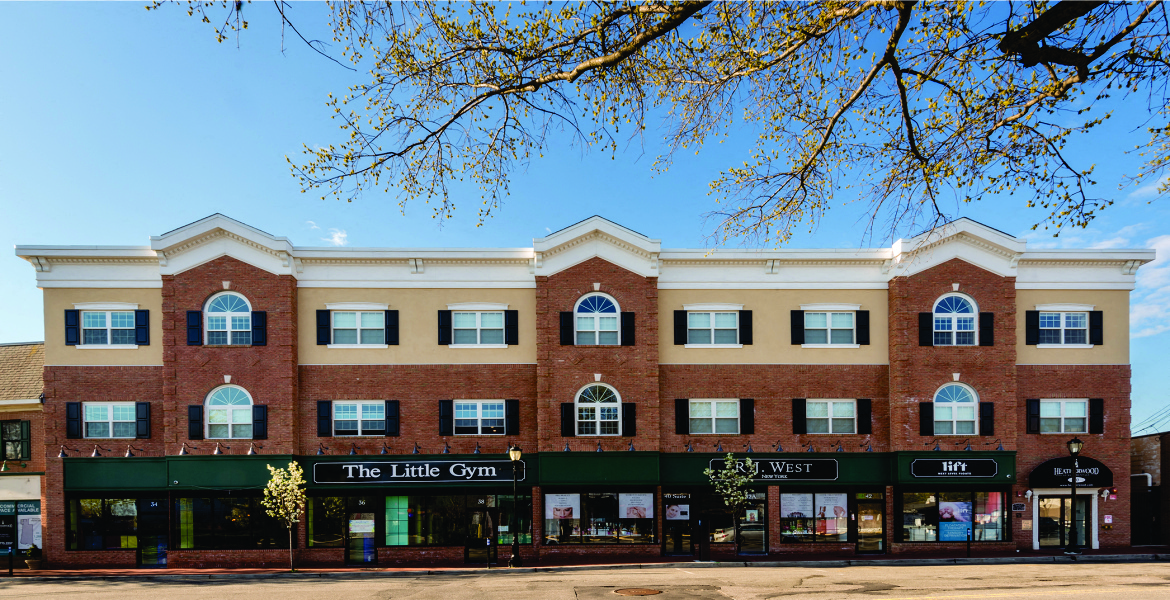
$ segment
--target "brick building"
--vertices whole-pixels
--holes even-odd
[[[1075,518],[1078,542],[1089,549],[1130,544],[1128,295],[1137,269],[1155,255],[1145,250],[1028,250],[1024,241],[966,219],[882,249],[739,251],[663,250],[657,241],[595,216],[518,249],[377,249],[301,247],[218,214],[152,239],[149,247],[27,246],[16,249],[36,270],[45,308],[45,434],[36,452],[44,462],[45,554],[54,565],[284,565],[287,533],[258,507],[269,464],[302,463],[309,481],[308,513],[294,534],[298,558],[304,564],[379,564],[505,560],[516,534],[525,560],[679,555],[700,556],[950,552],[971,540],[978,550],[1063,548]],[[746,506],[727,512],[702,472],[722,465],[728,451],[754,480]],[[518,495],[506,449],[515,443],[524,449]],[[1074,435],[1085,442],[1075,465],[1065,446]],[[1079,486],[1075,511],[1071,496],[1073,469]]]
[[[0,458],[0,553],[10,548],[25,550],[42,545],[40,512],[41,506],[42,477],[45,465],[45,455],[43,451],[42,376],[44,365],[44,344],[39,342],[0,344]]]

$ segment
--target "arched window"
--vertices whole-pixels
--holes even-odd
[[[977,310],[973,302],[965,296],[953,294],[941,297],[935,304],[933,312],[934,319],[934,346],[956,345],[961,346],[976,345],[976,334]]]
[[[614,389],[606,385],[600,384],[591,384],[579,391],[576,399],[577,417],[577,434],[584,436],[588,435],[615,436],[620,435],[620,397]]]
[[[597,293],[584,296],[578,302],[575,308],[575,317],[576,345],[616,345],[620,344],[619,320],[620,310],[615,300],[604,294]]]
[[[934,434],[939,435],[977,435],[976,414],[978,406],[977,397],[973,389],[965,385],[957,383],[949,383],[940,388],[936,393],[934,399]]]
[[[243,296],[230,292],[224,292],[214,296],[208,301],[204,312],[205,316],[206,345],[248,345],[252,344],[251,321],[251,309],[249,304]]]
[[[226,385],[213,390],[208,396],[206,402],[206,439],[251,439],[253,434],[252,427],[252,398],[242,387],[231,385]]]

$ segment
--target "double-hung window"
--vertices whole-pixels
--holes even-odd
[[[687,345],[734,345],[739,343],[738,332],[738,312],[687,312]]]
[[[229,292],[223,292],[213,297],[208,303],[205,311],[206,325],[206,344],[211,345],[252,345],[251,319],[252,317],[250,305],[241,295]]]
[[[804,316],[805,323],[804,344],[826,344],[830,345],[855,343],[854,326],[855,312],[813,312],[805,311]]]
[[[0,422],[0,444],[2,444],[4,455],[3,460],[26,460],[31,458],[30,421],[6,420]]]
[[[85,437],[103,439],[118,438],[131,439],[136,437],[136,408],[134,402],[85,402],[83,408]]]
[[[973,390],[961,384],[954,383],[946,385],[937,391],[934,400],[934,435],[977,435],[977,424],[976,411],[978,407],[978,402]]]
[[[1087,421],[1088,401],[1084,398],[1074,400],[1040,400],[1040,433],[1087,433]]]
[[[1088,312],[1039,312],[1039,344],[1080,345],[1088,344]]]
[[[728,400],[690,400],[689,407],[689,432],[693,434],[739,434],[739,399],[730,399]]]
[[[386,427],[385,414],[385,401],[371,402],[335,401],[332,403],[333,409],[333,422],[334,436],[384,435]]]
[[[332,323],[332,344],[361,345],[385,345],[385,311],[333,311],[331,315]]]
[[[454,405],[455,418],[454,429],[454,435],[503,435],[505,431],[505,402],[501,400],[455,400]]]
[[[934,331],[933,341],[935,346],[972,346],[976,344],[976,322],[977,312],[972,302],[963,296],[955,295],[948,295],[939,299],[936,303],[933,311]]]
[[[806,416],[806,432],[813,434],[817,433],[834,434],[851,434],[856,432],[856,405],[855,400],[806,400],[805,404]]]
[[[501,345],[505,344],[504,333],[504,311],[480,312],[468,312],[452,311],[452,327],[453,335],[452,340],[454,345]]]
[[[81,311],[82,337],[82,345],[132,345],[136,344],[135,335],[135,313],[131,311]]]

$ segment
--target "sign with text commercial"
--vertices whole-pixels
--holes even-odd
[[[319,462],[313,465],[313,481],[317,484],[414,484],[470,482],[512,482],[512,463],[508,460],[459,461],[455,460],[389,461]],[[520,461],[518,480],[523,481],[525,477],[524,461]]]
[[[796,459],[782,458],[778,459],[764,458],[762,459],[752,459],[752,468],[750,474],[745,460],[736,459],[736,468],[742,473],[748,475],[755,481],[793,480],[798,481],[836,481],[839,476],[838,460],[834,459],[816,458],[802,458]],[[726,463],[724,459],[711,459],[710,468],[716,471],[724,470]]]
[[[957,459],[949,458],[947,459],[915,459],[911,462],[910,469],[912,477],[944,477],[963,478],[967,477],[982,478],[996,477],[998,470],[998,463],[993,459],[969,458]]]

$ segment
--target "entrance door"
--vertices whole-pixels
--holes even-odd
[[[873,501],[857,500],[857,537],[856,552],[860,554],[865,553],[884,553],[884,512],[885,504],[883,500]]]
[[[465,558],[469,564],[488,564],[497,562],[496,525],[496,511],[487,509],[473,509],[468,510],[469,523],[466,541]]]
[[[346,530],[346,564],[365,565],[377,563],[376,538],[376,515],[372,498],[356,497],[347,498],[348,508]]]
[[[663,504],[664,526],[664,554],[668,556],[692,556],[695,552],[694,545],[692,541],[691,501],[690,494],[664,494]]]
[[[748,502],[745,509],[737,516],[739,528],[739,535],[737,541],[740,554],[767,554],[766,535],[767,524],[766,507],[766,495],[762,493],[748,493]]]
[[[1039,546],[1043,547],[1058,548],[1064,547],[1069,543],[1073,519],[1077,522],[1076,543],[1082,547],[1088,547],[1089,534],[1088,529],[1090,524],[1087,518],[1089,511],[1089,496],[1077,495],[1076,500],[1077,507],[1074,516],[1072,508],[1072,498],[1068,496],[1039,497],[1038,501],[1037,522]]]
[[[138,503],[137,528],[137,541],[139,564],[143,567],[166,567],[167,563],[168,535],[168,503],[166,499],[140,499]]]

